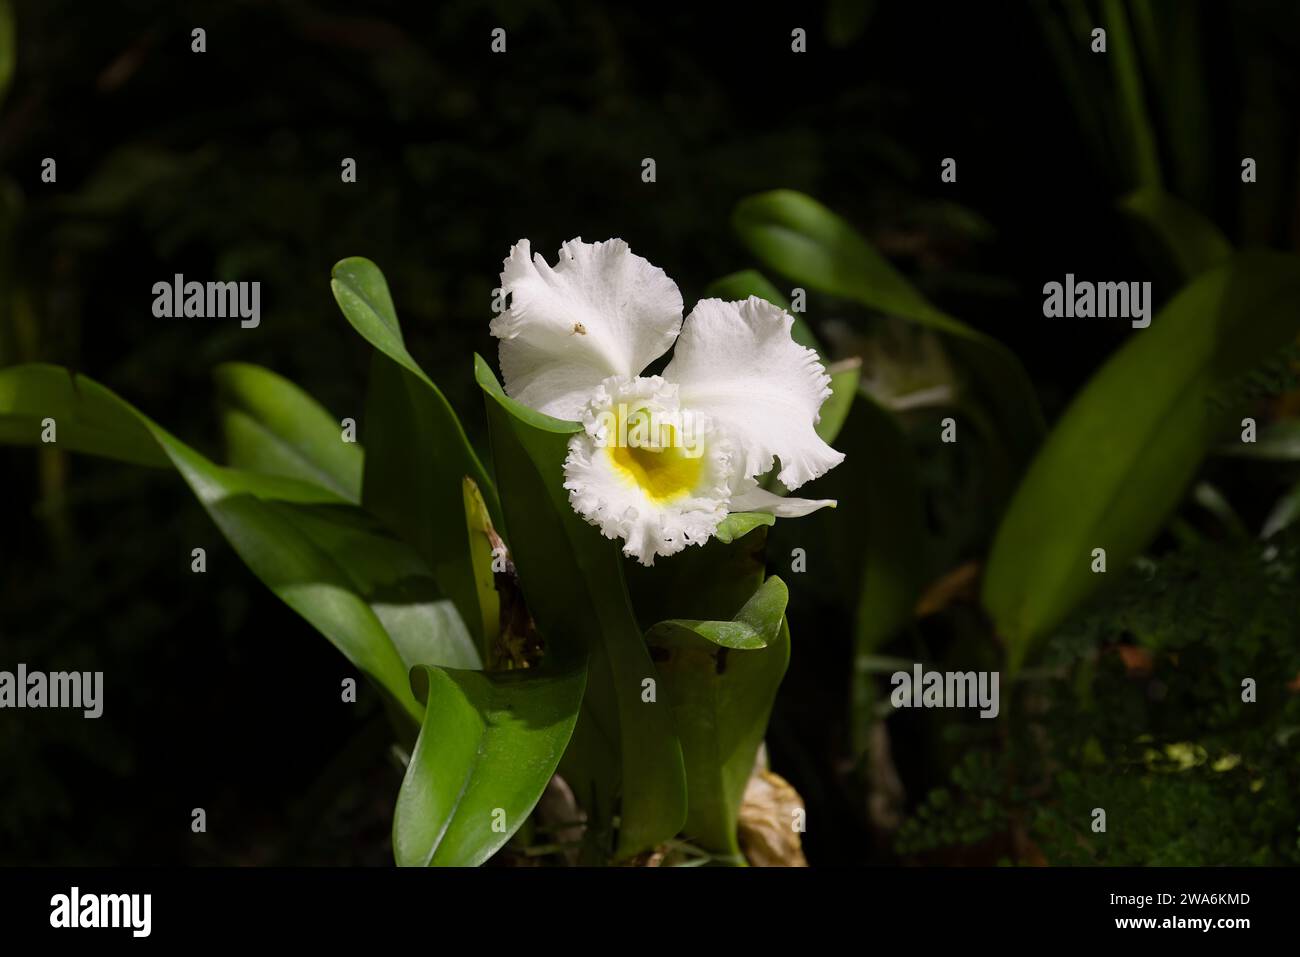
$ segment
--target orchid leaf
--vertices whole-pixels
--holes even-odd
[[[316,628],[358,668],[389,694],[415,724],[424,713],[411,694],[407,671],[412,664],[477,664],[477,654],[459,618],[441,597],[424,562],[406,545],[381,531],[371,518],[338,494],[310,481],[219,466],[171,435],[99,383],[56,366],[26,365],[0,370],[0,442],[39,444],[45,419],[54,419],[56,445],[126,461],[175,467],[244,562],[282,600]]]
[[[1151,229],[1164,245],[1183,276],[1190,279],[1227,259],[1232,254],[1232,247],[1217,227],[1191,206],[1157,188],[1145,188],[1132,191],[1120,201],[1121,208]]]
[[[228,463],[235,467],[266,474],[286,476],[320,484],[352,502],[360,502],[363,454],[359,444],[343,441],[341,424],[328,411],[295,384],[264,367],[243,363],[225,363],[215,370]]]
[[[476,377],[485,394],[494,462],[501,483],[505,533],[529,608],[546,647],[546,661],[562,662],[578,656],[588,660],[589,678],[582,709],[562,772],[591,817],[596,840],[617,811],[620,822],[613,856],[622,859],[650,849],[677,834],[686,816],[686,791],[682,752],[668,705],[643,698],[644,683],[658,678],[628,600],[619,548],[574,513],[563,485],[563,467],[569,437],[582,427],[537,413],[508,398],[485,361],[476,356]]]
[[[412,671],[412,683],[417,697],[426,703],[422,726],[399,792],[393,820],[393,853],[399,866],[478,866],[500,849],[528,818],[554,772],[569,741],[583,695],[585,668],[574,667],[555,673],[529,669],[496,673],[420,667]]]
[[[787,592],[780,580],[771,577],[741,612],[749,627],[767,636],[767,646],[750,650],[734,650],[703,634],[700,627],[669,623],[651,629],[646,638],[654,652],[681,733],[689,796],[684,835],[733,863],[744,864],[736,835],[739,809],[763,739],[777,691],[788,664],[790,649],[789,633],[783,615]]]
[[[470,444],[452,406],[407,351],[388,287],[381,270],[367,259],[356,257],[343,260],[334,267],[330,288],[350,324],[375,347],[365,419],[365,469],[362,488],[362,504],[415,547],[432,568],[436,582],[455,605],[481,646],[488,641],[483,629],[492,612],[481,605],[463,499],[463,481],[467,476],[475,483],[494,522],[500,514],[495,487]]]
[[[665,630],[686,629],[719,646],[740,650],[764,649],[775,639],[778,626],[788,601],[788,590],[780,578],[773,576],[758,589],[732,619],[720,621],[708,620],[670,619],[657,624],[648,631],[648,637]]]
[[[1300,263],[1293,256],[1264,252],[1241,253],[1191,282],[1097,372],[1069,406],[1028,471],[997,531],[984,578],[983,600],[1006,644],[1012,669],[1023,663],[1037,643],[1106,578],[1094,570],[1098,549],[1103,549],[1108,570],[1120,569],[1147,545],[1180,499],[1214,441],[1233,416],[1219,401],[1223,387],[1289,343],[1300,328]]]

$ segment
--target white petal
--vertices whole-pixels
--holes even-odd
[[[836,508],[837,501],[832,499],[816,500],[780,496],[763,489],[752,479],[746,479],[741,489],[733,494],[729,507],[730,512],[767,512],[779,517],[801,517],[826,507]]]
[[[677,416],[676,389],[658,377],[611,379],[600,386],[583,417],[586,429],[572,437],[563,472],[572,507],[608,538],[624,540],[623,553],[651,566],[657,556],[671,555],[693,544],[704,544],[726,515],[733,475],[729,445],[707,430],[695,432],[683,446],[656,450],[622,443],[627,432],[610,423],[624,416],[618,410],[647,411],[676,423],[677,435],[688,431]],[[659,464],[680,466],[659,472]],[[659,455],[679,458],[658,460]]]
[[[687,318],[664,378],[679,385],[680,404],[708,415],[736,448],[746,478],[764,474],[780,458],[779,480],[791,490],[824,473],[844,460],[843,454],[830,447],[814,432],[821,404],[830,394],[830,379],[814,351],[796,344],[790,334],[793,318],[778,307],[754,296],[744,302],[735,303],[714,299],[701,300]]]
[[[500,360],[506,393],[524,404],[555,417],[576,420],[596,386],[609,376],[634,376],[669,349],[681,327],[683,304],[677,287],[662,270],[632,252],[620,238],[593,244],[574,239],[562,245],[556,266],[552,269],[539,253],[531,258],[529,240],[519,241],[504,262],[500,286],[510,297],[509,308],[491,320],[491,334],[501,339]]]

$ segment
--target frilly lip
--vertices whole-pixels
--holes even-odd
[[[611,446],[585,430],[571,437],[564,466],[565,486],[573,510],[598,528],[605,537],[624,541],[623,553],[646,565],[653,565],[655,557],[672,555],[691,545],[702,545],[710,539],[728,513],[733,473],[731,447],[720,435],[703,442],[703,469],[700,479],[688,495],[666,502],[656,501],[641,488],[624,480],[610,459]]]

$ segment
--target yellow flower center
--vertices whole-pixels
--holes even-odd
[[[689,495],[698,486],[704,466],[704,457],[698,448],[688,450],[679,439],[677,429],[671,424],[660,424],[655,437],[652,421],[644,410],[636,410],[626,417],[626,429],[620,427],[609,449],[610,460],[625,480],[637,486],[655,503],[666,503]]]

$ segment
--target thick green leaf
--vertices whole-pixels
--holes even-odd
[[[1120,201],[1121,208],[1149,226],[1164,244],[1183,276],[1190,279],[1225,260],[1232,254],[1232,248],[1218,228],[1192,207],[1159,189],[1145,188],[1130,193]]]
[[[526,670],[490,673],[421,667],[411,673],[417,696],[427,703],[423,723],[397,799],[393,827],[393,850],[398,865],[478,866],[496,852],[524,822],[542,794],[568,744],[583,695],[585,672],[578,666],[555,674]]]
[[[360,502],[363,454],[359,444],[342,441],[342,425],[322,406],[292,382],[263,367],[244,363],[225,363],[215,369],[228,462],[233,467],[266,474],[281,475],[319,484],[354,502]]]
[[[135,464],[161,468],[170,467],[171,461],[139,418],[118,402],[88,400],[79,390],[81,377],[74,379],[66,369],[53,365],[29,364],[0,369],[0,442],[8,444],[40,444],[44,419],[54,419],[58,447]]]
[[[651,630],[646,637],[654,652],[681,733],[689,793],[689,809],[683,833],[705,848],[728,857],[734,863],[743,863],[737,837],[737,815],[765,732],[776,693],[788,664],[790,649],[789,633],[783,615],[785,588],[771,590],[761,602],[762,612],[776,617],[762,620],[759,628],[773,636],[767,647],[756,650],[733,651],[702,638],[697,630],[666,623]]]
[[[59,444],[121,460],[175,466],[244,562],[275,594],[328,638],[355,666],[388,692],[414,723],[424,713],[411,695],[407,667],[419,663],[474,665],[478,658],[459,618],[440,601],[426,566],[408,546],[380,533],[371,519],[338,495],[315,483],[219,466],[174,437],[97,382],[54,366],[30,365],[0,370],[0,441],[38,444],[42,418],[56,416]]]
[[[474,452],[452,407],[407,351],[386,282],[380,270],[368,259],[348,258],[334,266],[331,287],[342,312],[355,329],[375,347],[365,419],[365,467],[361,503],[412,544],[431,566],[440,588],[451,599],[481,645],[488,641],[482,630],[492,611],[480,606],[467,519],[463,504],[463,479],[468,477],[476,484],[494,521],[499,520],[499,506],[493,483]]]
[[[971,391],[994,415],[1013,463],[1026,463],[1042,438],[1043,422],[1035,393],[1021,364],[1007,348],[933,306],[847,222],[807,195],[787,190],[778,190],[746,198],[735,208],[734,225],[743,242],[766,264],[804,286],[847,299],[886,314],[901,317],[949,335],[949,347],[969,373]]]
[[[686,814],[685,776],[680,746],[667,705],[642,700],[643,682],[658,678],[629,605],[618,546],[575,514],[563,486],[563,465],[569,437],[581,426],[536,413],[506,396],[484,359],[476,356],[476,378],[485,392],[494,463],[501,480],[505,532],[529,608],[546,645],[547,660],[581,656],[588,659],[588,682],[583,708],[563,770],[599,832],[618,807],[620,822],[615,856],[624,858],[656,846],[678,833]]]
[[[1242,374],[1292,339],[1300,325],[1300,262],[1287,255],[1257,252],[1240,254],[1191,283],[1098,371],[1065,412],[1027,473],[997,532],[984,579],[983,599],[1007,645],[1011,668],[1019,666],[1036,643],[1105,578],[1091,571],[1092,549],[1105,548],[1109,570],[1119,569],[1148,543],[1180,498],[1221,427],[1232,418],[1213,399],[1224,382]]]
[[[441,595],[427,565],[409,544],[392,536],[373,516],[357,507],[285,505],[285,517],[338,565],[355,591],[369,605],[395,645],[408,670],[417,665],[433,665],[451,668],[480,669],[483,661],[472,636],[452,602]]]
[[[672,619],[656,624],[647,634],[647,641],[654,644],[650,637],[664,630],[686,629],[719,646],[740,650],[753,650],[767,647],[775,638],[788,601],[788,590],[780,578],[773,576],[759,588],[734,617],[728,620],[706,620]]]

